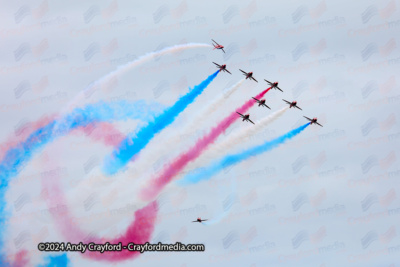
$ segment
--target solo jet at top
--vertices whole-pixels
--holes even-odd
[[[311,123],[310,122],[311,126],[313,123],[317,124],[322,127],[324,127],[322,125],[317,122],[317,118],[315,118],[311,119],[305,116],[302,117],[304,117],[310,121]]]
[[[294,101],[290,102],[286,100],[282,99],[284,101],[291,106],[288,108],[295,107],[299,109],[302,110],[301,108],[297,106],[297,101]]]
[[[221,49],[225,54],[224,48],[223,50],[224,46],[221,45],[216,42],[215,40],[211,39],[214,43],[213,42],[214,49],[212,50],[217,49]]]
[[[264,79],[271,87],[279,90],[283,92],[278,86],[278,82],[275,82],[273,83],[269,81]]]
[[[253,122],[249,119],[250,115],[248,114],[244,115],[238,112],[237,113],[244,119],[241,121],[248,121],[254,124],[254,122]]]
[[[265,99],[260,100],[253,97],[252,98],[258,102],[258,106],[264,106],[270,109],[270,107],[265,104],[266,99],[265,101]]]
[[[252,76],[253,74],[253,72],[246,73],[246,72],[240,69],[239,69],[246,77],[246,79],[250,79],[251,81],[251,79],[257,82],[259,82]]]
[[[214,62],[213,62],[217,67],[217,69],[218,67],[220,71],[225,71],[229,73],[230,74],[231,74],[226,68],[226,64],[220,65]]]
[[[194,222],[199,222],[200,223],[204,221],[207,221],[207,219],[203,219],[203,221],[199,216],[199,219],[198,217],[196,221],[191,221]]]

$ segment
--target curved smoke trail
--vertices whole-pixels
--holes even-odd
[[[110,175],[114,174],[123,167],[146,146],[155,135],[175,121],[176,117],[182,112],[202,93],[218,74],[220,70],[218,70],[198,85],[197,85],[186,94],[181,97],[170,107],[166,109],[160,114],[156,116],[145,126],[138,130],[134,137],[129,137],[122,142],[117,149],[113,152],[111,156],[106,157],[103,167],[104,174]]]
[[[152,233],[153,233],[157,215],[158,205],[156,201],[152,201],[144,207],[135,211],[131,222],[123,233],[114,238],[110,239],[106,238],[106,241],[102,238],[85,233],[76,222],[75,218],[74,218],[67,209],[63,214],[52,214],[56,226],[67,240],[72,243],[78,243],[85,239],[85,243],[92,243],[101,244],[108,242],[111,244],[117,244],[121,242],[122,246],[126,246],[130,243],[143,244],[149,241]],[[110,251],[102,253],[88,251],[82,254],[82,256],[95,260],[114,262],[135,258],[139,256],[141,252],[135,251],[123,250],[117,253]],[[45,187],[49,193],[48,197],[46,200],[48,205],[61,204],[67,203],[59,183],[53,177],[45,182]],[[105,216],[112,216],[112,214],[109,210]]]
[[[267,142],[261,145],[250,148],[238,153],[226,156],[217,162],[212,164],[209,166],[194,174],[189,174],[182,180],[177,183],[181,185],[193,184],[197,183],[203,180],[209,180],[213,176],[225,168],[239,163],[247,159],[268,151],[273,149],[284,143],[297,135],[310,125],[310,123],[307,123],[277,138]]]
[[[210,132],[198,140],[195,145],[188,150],[177,157],[174,161],[161,171],[161,174],[159,175],[149,183],[151,185],[145,187],[140,193],[140,197],[144,200],[150,200],[154,199],[167,184],[190,162],[194,160],[228,128],[235,121],[240,118],[236,112],[245,113],[256,103],[252,98],[234,112],[233,112],[213,128],[212,128]],[[257,94],[256,98],[260,98],[264,96],[271,88],[271,87]]]
[[[85,99],[87,95],[91,95],[97,90],[105,83],[109,81],[118,76],[122,75],[133,68],[134,68],[151,60],[166,54],[172,53],[176,53],[187,49],[207,47],[208,48],[213,46],[209,44],[199,43],[189,43],[187,44],[182,44],[164,48],[163,49],[147,53],[134,60],[123,65],[118,67],[113,71],[96,81],[92,83],[67,104],[67,106],[59,113],[62,115],[68,112],[71,108],[77,107],[81,101]],[[54,128],[55,131],[58,131],[58,124],[56,124]]]
[[[116,244],[120,242],[126,245],[131,242],[142,244],[148,242],[153,231],[158,208],[156,200],[145,207],[134,212],[134,217],[131,223],[127,226],[127,230],[122,234],[117,237],[106,241],[112,244]],[[68,242],[77,244],[83,240],[87,243],[105,243],[106,239],[95,236],[83,230],[72,215],[69,209],[65,208],[62,214],[50,213],[55,222],[55,226],[61,233]],[[48,207],[61,206],[65,207],[70,206],[65,197],[64,191],[61,188],[62,183],[60,177],[52,177],[48,178],[42,178],[42,183],[43,189],[47,192],[46,201]],[[84,257],[99,261],[117,262],[138,257],[141,253],[125,251],[121,253],[113,253],[108,252],[100,254],[99,253],[87,252],[82,255]],[[110,134],[121,136],[123,135],[111,126],[107,127],[102,127],[105,123],[101,123],[99,128],[103,130],[101,137],[107,136]],[[113,143],[107,142],[107,138],[96,138],[92,131],[91,137],[98,141],[101,141],[107,145],[113,146]],[[112,216],[109,210],[104,216]],[[48,160],[45,165],[49,165]]]
[[[94,122],[119,120],[136,119],[148,120],[163,108],[158,104],[147,105],[143,100],[135,102],[130,102],[124,101],[108,104],[102,102],[95,104],[88,105],[83,108],[78,108],[64,117],[62,126],[57,133],[52,130],[56,121],[52,120],[34,131],[21,141],[14,146],[8,148],[0,162],[0,224],[2,227],[0,234],[0,248],[3,247],[2,235],[4,230],[5,221],[10,212],[6,212],[5,192],[9,183],[9,180],[18,174],[23,167],[33,156],[41,148],[58,137],[60,137],[72,130],[82,126],[86,126]],[[2,250],[0,252],[0,263],[7,262]]]

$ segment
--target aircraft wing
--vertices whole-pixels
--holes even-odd
[[[218,45],[219,45],[215,40],[211,39],[211,40],[217,44]]]
[[[235,113],[237,113],[243,117],[244,117],[244,115],[238,112]]]
[[[205,220],[201,220],[203,221],[207,221],[209,219],[203,219]]]
[[[221,50],[225,53],[224,49],[222,47]]]
[[[240,69],[239,69],[241,72],[247,75],[248,74],[244,71]]]
[[[230,74],[231,74],[226,68],[225,71],[229,73]]]
[[[301,110],[303,110],[301,108],[296,105],[295,107]]]
[[[267,83],[272,84],[271,82],[265,79],[264,79]]]
[[[259,102],[261,101],[253,97],[252,98],[258,102]]]
[[[191,221],[194,222],[198,222],[196,221]]]
[[[249,119],[247,120],[253,124],[256,124],[254,122]]]
[[[322,127],[324,127],[322,125],[317,122],[315,123],[317,124]]]
[[[220,65],[214,62],[211,63],[213,63],[219,67],[222,67]]]
[[[289,101],[282,99],[284,101],[288,104],[291,104]]]
[[[252,79],[258,83],[258,81],[253,77],[250,78]]]
[[[282,88],[281,90],[277,85],[276,88],[282,92],[283,92]]]
[[[269,109],[271,108],[264,103],[263,105]]]
[[[302,117],[304,117],[310,121],[311,121],[313,120],[305,116]]]

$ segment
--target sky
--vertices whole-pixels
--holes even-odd
[[[32,154],[30,159],[10,181],[4,192],[5,210],[2,214],[1,253],[15,264],[23,257],[25,266],[44,266],[61,254],[40,252],[37,248],[38,242],[68,242],[68,231],[62,227],[63,211],[68,210],[84,234],[111,239],[126,231],[137,209],[148,205],[139,198],[140,190],[176,157],[194,145],[196,140],[245,102],[269,87],[264,80],[277,81],[283,92],[271,90],[264,96],[270,109],[255,106],[250,109],[251,119],[256,122],[283,108],[285,104],[282,100],[297,101],[302,110],[289,109],[278,119],[248,138],[233,143],[222,156],[237,153],[280,136],[306,123],[305,117],[317,117],[323,128],[313,124],[281,146],[223,170],[205,181],[185,186],[174,181],[157,196],[158,212],[149,243],[205,244],[205,252],[146,252],[132,259],[112,263],[116,266],[205,266],[397,266],[400,255],[400,209],[398,177],[400,98],[399,71],[400,1],[246,1],[121,1],[74,1],[60,3],[45,1],[2,1],[0,30],[1,120],[3,126],[0,133],[1,159],[12,144],[20,142],[41,123],[69,113],[73,107],[124,102],[120,109],[127,113],[139,101],[146,102],[133,117],[94,125],[84,133],[79,129],[50,142]],[[116,174],[107,177],[102,171],[103,163],[118,145],[120,136],[132,136],[147,123],[149,117],[172,105],[182,96],[217,70],[212,62],[225,65],[232,74],[220,73],[194,101],[168,126],[156,135],[137,157]],[[211,38],[223,45],[226,53],[207,47],[196,47],[154,58],[110,79],[95,90],[84,91],[92,84],[121,66],[151,52],[175,45],[189,43],[211,44]],[[86,257],[77,252],[68,252],[58,263],[73,266],[108,266],[109,262]],[[222,159],[220,155],[215,157],[212,144],[202,160],[193,162],[178,176]],[[247,80],[228,98],[217,98],[244,77],[238,69],[253,72],[258,83]],[[253,124],[237,120],[217,139],[217,143]],[[208,114],[202,112],[216,99],[221,99],[217,109]],[[108,143],[101,138],[110,128],[117,134]],[[199,217],[209,219],[211,224],[191,223]],[[58,190],[63,193],[64,203],[58,202]],[[204,119],[198,125],[194,119]]]

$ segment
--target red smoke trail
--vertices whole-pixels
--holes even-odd
[[[28,251],[26,250],[19,250],[16,254],[11,256],[12,255],[7,256],[9,257],[7,264],[8,263],[10,267],[23,267],[28,266],[29,261],[28,256]],[[11,258],[12,256],[13,260]]]
[[[102,122],[98,123],[93,123],[86,126],[81,126],[74,129],[69,133],[74,134],[78,134],[78,132],[84,132],[87,136],[96,141],[98,141],[102,142],[106,145],[112,146],[114,147],[121,143],[120,142],[126,138],[126,136],[116,129],[115,128],[112,124],[113,123],[105,122]]]
[[[145,207],[135,212],[133,217],[125,232],[119,236],[110,240],[97,237],[93,237],[85,243],[91,243],[102,244],[108,241],[111,244],[117,244],[122,241],[122,245],[126,245],[131,242],[138,244],[143,244],[149,241],[153,232],[159,204],[155,201],[150,203]],[[126,136],[113,127],[112,123],[100,122],[78,127],[72,130],[70,134],[78,134],[78,132],[83,132],[90,138],[96,141],[100,141],[106,145],[115,146],[119,144]],[[89,233],[85,233],[77,224],[67,208],[61,213],[50,213],[55,221],[56,225],[69,242],[78,243],[87,238]],[[46,200],[47,204],[49,208],[59,205],[63,207],[67,207],[67,202],[63,191],[60,187],[61,183],[60,177],[43,178],[42,185],[48,194]],[[2,156],[7,149],[21,142],[25,139],[33,132],[49,123],[55,116],[51,116],[39,120],[30,124],[18,136],[9,138],[6,144],[0,145],[0,156]],[[135,258],[140,255],[140,252],[132,252],[124,249],[122,252],[107,252],[103,253],[86,251],[83,256],[95,260],[114,262]],[[25,266],[29,261],[27,258],[27,251],[23,250],[16,253],[16,260],[8,263],[12,266],[18,267]],[[105,216],[113,216],[109,214]]]
[[[124,233],[117,237],[112,239],[102,238],[90,236],[82,230],[77,224],[74,217],[66,210],[61,214],[55,214],[51,213],[55,222],[56,227],[60,230],[64,237],[67,237],[68,241],[74,243],[82,242],[87,243],[103,244],[107,242],[111,244],[117,244],[121,242],[123,247],[132,242],[136,244],[144,244],[149,241],[154,229],[158,209],[158,205],[156,201],[153,201],[143,208],[135,212],[133,221],[129,225]],[[124,250],[116,252],[110,251],[102,253],[87,251],[82,256],[95,260],[114,262],[135,258],[139,256],[141,252]],[[61,205],[66,202],[62,191],[59,186],[59,182],[54,181],[59,179],[56,177],[52,177],[45,180],[44,184],[49,193],[47,200],[48,206]],[[101,216],[113,216],[109,211]],[[92,215],[94,220],[96,215]]]
[[[248,111],[256,102],[255,100],[251,99],[234,112],[233,112],[227,117],[223,120],[206,135],[199,139],[195,145],[190,149],[186,152],[177,157],[172,163],[162,170],[161,175],[151,181],[149,186],[144,189],[140,194],[141,198],[148,201],[154,199],[157,195],[172,179],[176,175],[191,161],[195,159],[211,144],[236,120],[240,118],[236,111],[240,113],[244,113]],[[271,88],[271,87],[258,94],[256,97],[258,99],[262,98]]]
[[[143,208],[135,212],[133,220],[129,225],[126,232],[117,237],[112,239],[108,239],[91,236],[88,236],[89,233],[83,231],[76,222],[74,217],[70,213],[68,209],[63,210],[62,214],[58,213],[51,213],[57,227],[68,241],[72,243],[77,243],[81,242],[88,243],[92,242],[98,244],[103,244],[108,241],[111,244],[118,244],[120,241],[124,247],[129,243],[144,244],[149,241],[154,229],[158,208],[157,202],[153,201]],[[75,128],[74,131],[84,131],[88,136],[97,141],[102,141],[104,144],[113,146],[119,144],[121,140],[126,137],[113,127],[111,123],[102,123]],[[48,207],[59,206],[67,207],[67,202],[63,191],[60,187],[61,182],[60,177],[51,177],[42,179],[42,185],[48,194],[46,200]],[[141,253],[125,250],[119,252],[113,252],[111,251],[102,253],[86,251],[83,256],[94,260],[114,262],[121,261],[138,257]],[[112,216],[109,211],[100,216]],[[94,217],[97,215],[91,215]]]

